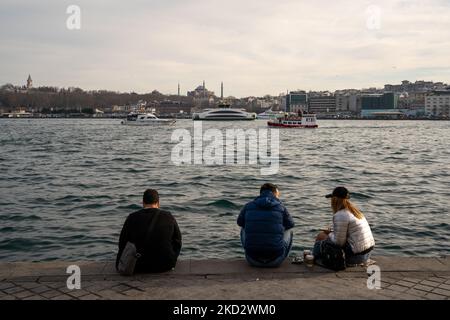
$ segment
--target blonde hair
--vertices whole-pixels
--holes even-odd
[[[354,204],[350,202],[348,198],[344,198],[332,197],[331,201],[331,205],[333,212],[334,213],[335,213],[341,210],[345,209],[351,212],[357,219],[361,219],[365,217],[364,216],[363,214]]]

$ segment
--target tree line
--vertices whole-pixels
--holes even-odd
[[[53,87],[41,87],[28,89],[8,84],[0,87],[0,105],[12,111],[19,108],[24,108],[38,112],[59,111],[80,110],[88,113],[96,108],[105,108],[117,105],[121,106],[128,105],[134,105],[140,101],[155,102],[160,102],[166,100],[188,102],[192,102],[192,98],[184,96],[179,97],[175,95],[165,95],[155,90],[150,93],[140,94],[133,92],[129,93],[125,93],[103,90],[85,91],[79,88],[72,88],[68,89]]]

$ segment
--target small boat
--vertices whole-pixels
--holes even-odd
[[[160,119],[153,114],[151,113],[137,113],[131,112],[133,113],[128,114],[126,119],[121,121],[121,124],[126,125],[140,126],[153,125],[171,125],[175,123],[177,121],[174,119]]]
[[[283,118],[279,118],[275,120],[268,121],[268,126],[272,127],[293,128],[318,128],[318,127],[315,114],[304,114],[300,117],[301,116],[289,116],[287,115]]]
[[[206,109],[200,112],[193,113],[192,120],[209,120],[224,121],[251,120],[256,120],[256,113],[247,112],[245,109],[240,109],[230,108],[230,104],[219,104],[218,108]]]
[[[262,119],[267,120],[276,119],[284,116],[284,112],[280,111],[281,112],[275,112],[271,110],[273,109],[269,109],[261,113],[260,112],[257,116],[257,119]]]

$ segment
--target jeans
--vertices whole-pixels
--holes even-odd
[[[370,252],[362,255],[355,255],[353,252],[349,243],[346,243],[343,248],[345,254],[346,264],[349,265],[361,264],[367,262],[369,259],[371,254]],[[312,252],[314,257],[316,260],[321,258],[320,254],[320,250],[321,244],[324,241],[331,241],[327,239],[326,240],[316,241],[313,248]]]
[[[293,232],[290,228],[284,232],[283,238],[284,246],[284,254],[279,257],[275,259],[268,262],[264,263],[255,259],[254,259],[246,254],[245,255],[247,261],[251,266],[258,267],[278,267],[285,260],[289,253],[291,249],[293,240]],[[243,228],[241,230],[241,243],[244,248],[245,248],[245,232]]]

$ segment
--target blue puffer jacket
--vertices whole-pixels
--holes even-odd
[[[280,200],[275,197],[271,191],[265,190],[259,197],[245,205],[241,211],[237,220],[237,224],[243,228],[245,233],[245,240],[244,247],[246,254],[255,259],[268,259],[278,257],[284,254],[284,247],[283,237],[285,230],[289,229],[294,227],[294,221]]]

